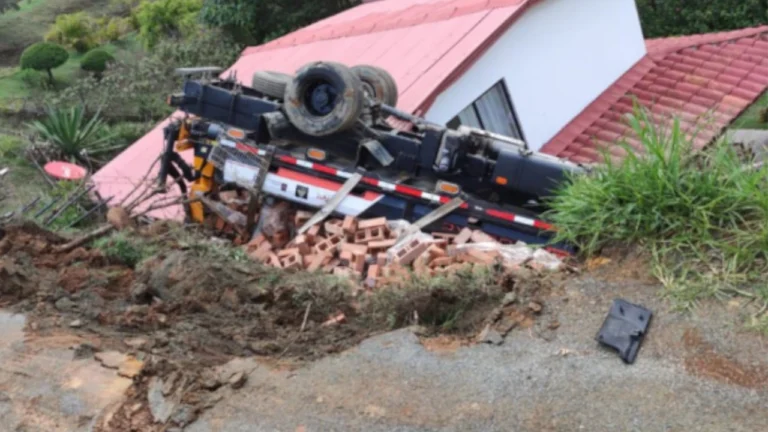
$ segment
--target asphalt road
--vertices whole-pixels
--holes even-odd
[[[450,344],[422,343],[409,328],[376,337],[341,355],[325,359],[298,370],[286,371],[251,360],[239,361],[230,367],[251,370],[247,386],[239,391],[221,390],[224,400],[186,430],[193,432],[226,431],[607,431],[764,431],[768,422],[768,345],[762,336],[747,332],[735,320],[742,305],[735,302],[706,304],[689,316],[673,313],[658,295],[658,287],[634,283],[609,283],[584,279],[571,282],[547,302],[546,315],[534,328],[514,330],[502,346],[476,345],[453,349]],[[596,345],[594,338],[613,298],[617,297],[644,304],[656,311],[649,335],[635,365],[624,365],[615,354]],[[554,319],[560,323],[558,330],[547,329]]]

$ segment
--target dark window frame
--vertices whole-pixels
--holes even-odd
[[[482,129],[486,130],[481,114],[477,106],[477,102],[498,86],[500,87],[503,93],[505,101],[512,117],[512,127],[519,132],[520,137],[512,137],[525,141],[525,135],[521,124],[513,101],[504,78],[503,78],[493,84],[470,103],[467,107],[463,108],[460,112],[467,108],[471,107]],[[461,125],[458,112],[448,123],[449,124],[456,122]]]

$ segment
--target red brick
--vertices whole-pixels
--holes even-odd
[[[428,249],[430,244],[418,239],[413,239],[406,245],[405,245],[395,254],[394,261],[402,265],[406,265],[410,264],[423,253]]]
[[[294,247],[295,248],[290,248],[281,250],[277,252],[278,257],[282,258],[299,253],[299,249]]]
[[[375,288],[378,282],[378,279],[380,275],[380,266],[375,264],[370,266],[368,270],[367,275],[365,282],[366,286],[371,289]]]
[[[477,250],[470,250],[464,255],[462,255],[460,259],[466,262],[481,264],[485,265],[489,265],[494,263],[495,259],[493,255],[489,253]]]
[[[268,262],[271,266],[278,268],[282,268],[282,264],[279,258],[276,254],[270,252]]]
[[[364,257],[368,252],[368,246],[349,243],[341,243],[341,252],[347,251],[355,255],[361,255]]]
[[[336,251],[341,243],[343,239],[339,236],[334,236],[327,239],[317,243],[314,248],[316,254],[328,253],[332,253]]]
[[[320,233],[321,226],[318,223],[307,230],[307,235],[313,237],[311,238],[317,239]]]
[[[323,266],[328,264],[331,261],[332,257],[331,255],[326,253],[327,254],[318,254],[313,256],[313,258],[306,269],[311,272],[319,269]]]
[[[247,244],[248,249],[254,248],[258,248],[263,243],[267,241],[266,237],[261,233],[260,233],[256,236],[249,242]]]
[[[340,265],[340,263],[339,259],[332,259],[329,263],[324,266],[323,267],[323,271],[326,272],[330,273],[331,272]]]
[[[368,248],[372,253],[381,252],[385,251],[392,247],[396,244],[396,239],[385,240],[375,241],[368,243]]]
[[[387,263],[388,258],[387,253],[383,252],[377,254],[376,265],[377,265],[381,268],[383,268]]]
[[[473,234],[472,230],[468,228],[464,228],[454,239],[454,244],[459,245],[461,245],[467,243],[471,238]]]
[[[353,267],[356,272],[361,273],[362,273],[365,267],[366,261],[366,256],[364,255],[355,255],[353,261]]]
[[[281,263],[284,269],[300,269],[304,267],[303,256],[296,250],[295,252],[289,255],[282,258]]]
[[[329,235],[336,236],[336,235],[340,236],[344,236],[344,231],[342,227],[341,221],[337,220],[332,220],[324,223],[325,232]]]
[[[433,244],[428,248],[428,252],[431,258],[433,259],[441,257],[445,257],[447,254],[445,250],[439,247],[434,244]]]
[[[349,251],[342,251],[339,256],[342,265],[351,265],[354,259],[355,255],[353,254]]]
[[[370,228],[379,227],[387,227],[387,220],[384,216],[379,218],[364,220],[359,221],[357,228],[358,230],[362,230]]]
[[[306,255],[310,253],[311,249],[310,243],[306,235],[299,235],[294,239],[293,244],[294,247],[299,249],[299,251],[302,255]]]
[[[355,234],[354,239],[354,243],[361,244],[365,244],[376,241],[381,241],[387,239],[387,232],[381,227],[375,227],[362,230],[358,230]]]
[[[350,216],[346,216],[344,220],[342,225],[342,229],[345,234],[354,234],[358,229],[358,225],[357,221],[354,217]]]
[[[429,263],[429,267],[431,268],[442,267],[448,266],[454,263],[454,259],[453,257],[449,257],[445,256],[447,257],[440,257],[433,260]]]

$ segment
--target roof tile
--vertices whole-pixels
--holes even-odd
[[[622,114],[633,110],[629,102],[634,97],[650,110],[651,120],[667,128],[676,117],[681,127],[693,139],[695,148],[702,148],[709,143],[741,112],[763,93],[768,85],[768,26],[729,32],[651,40],[647,41],[648,56],[620,78],[614,85],[583,112],[589,114],[566,126],[552,141],[557,142],[562,136],[577,136],[566,145],[568,153],[558,153],[555,146],[545,145],[542,151],[562,156],[577,162],[598,162],[604,160],[594,146],[608,148],[613,159],[622,157],[625,150],[615,143],[616,136],[623,136],[620,140],[641,153],[644,147],[628,126]],[[616,98],[617,88],[625,91],[627,96]],[[583,140],[585,136],[597,136],[597,142]],[[610,108],[604,109],[606,100],[611,103]],[[648,61],[653,63],[652,68],[646,67]]]

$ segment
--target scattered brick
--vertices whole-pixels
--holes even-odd
[[[286,269],[300,269],[304,267],[303,256],[296,249],[295,252],[284,257],[281,261],[282,267]]]
[[[388,239],[384,240],[375,241],[368,243],[368,247],[371,252],[380,252],[388,250],[396,244],[396,239]]]
[[[429,248],[429,243],[423,241],[418,239],[413,239],[396,251],[393,260],[401,265],[409,265],[417,258]]]
[[[353,261],[355,256],[352,252],[348,251],[342,251],[339,256],[339,257],[341,261],[342,265],[350,265]]]
[[[329,264],[332,258],[332,255],[325,253],[327,254],[320,254],[314,255],[307,268],[309,272],[316,271],[325,265]],[[306,261],[309,261],[308,256]]]
[[[317,239],[320,233],[321,227],[318,223],[307,230],[307,235],[313,237],[311,238]]]
[[[448,256],[444,257],[437,258],[433,260],[429,263],[429,267],[431,268],[444,267],[448,266],[454,263],[454,258],[452,257],[446,257]]]
[[[308,237],[305,235],[299,235],[294,239],[293,244],[299,251],[302,255],[306,255],[310,253],[311,249],[310,243]]]
[[[282,258],[281,259],[291,255],[298,254],[299,254],[299,249],[297,248],[291,248],[287,249],[284,249],[280,251],[277,252],[278,257]]]
[[[366,256],[364,255],[355,255],[353,260],[354,266],[355,267],[353,267],[356,272],[361,273],[364,271],[366,262]]]
[[[359,221],[357,228],[358,230],[362,230],[377,227],[387,227],[387,219],[384,217],[374,218],[376,219],[363,220]]]
[[[360,244],[367,244],[372,242],[383,241],[387,241],[387,234],[386,228],[382,227],[375,227],[362,230],[358,230],[355,234],[354,238],[354,242]]]
[[[331,253],[337,250],[342,241],[342,237],[335,235],[334,236],[320,242],[315,245],[314,250],[316,254]]]
[[[324,225],[325,231],[328,235],[339,236],[344,236],[344,231],[342,228],[342,224],[340,220],[333,220],[327,221]]]
[[[278,268],[282,268],[282,264],[279,257],[275,254],[270,252],[268,264],[272,266]]]
[[[386,252],[385,252],[380,252],[379,254],[378,252],[376,259],[376,263],[380,268],[380,269],[387,265],[388,257]]]
[[[347,251],[355,255],[360,255],[365,256],[368,251],[368,246],[364,245],[355,244],[349,243],[341,243],[341,252]]]
[[[321,324],[321,327],[326,327],[330,326],[337,325],[346,321],[346,317],[344,313],[340,313],[336,315],[328,319],[328,320]]]
[[[354,234],[358,229],[358,225],[357,221],[354,217],[350,216],[346,216],[342,224],[342,229],[345,234],[350,235]]]

